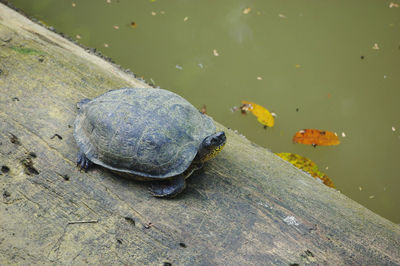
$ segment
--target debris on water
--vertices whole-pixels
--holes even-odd
[[[391,2],[389,5],[389,8],[394,8],[392,7],[396,8],[399,8],[400,6],[399,4]]]
[[[343,131],[341,134],[343,138],[347,136],[346,135]]]
[[[392,126],[392,130],[393,132],[396,131],[396,130],[394,126]]]
[[[377,43],[375,43],[373,47],[372,48],[372,49],[377,50],[379,50],[380,49]]]
[[[262,80],[262,77],[258,76],[257,79],[258,80]]]
[[[183,67],[179,65],[176,65],[175,67],[180,70],[183,70]]]
[[[359,191],[362,191],[363,188],[360,186],[359,187]]]
[[[369,199],[374,199],[375,197],[375,195],[371,195],[370,197],[369,195]]]
[[[136,28],[137,26],[138,25],[134,22],[131,22],[130,25],[132,28]]]
[[[185,17],[183,20],[185,23],[188,19],[188,17]]]
[[[105,43],[104,42],[104,47],[108,48],[109,46],[109,44]]]
[[[81,39],[81,36],[80,35],[76,35],[76,39]]]
[[[198,65],[202,70],[204,68],[203,64],[199,63]]]
[[[234,106],[230,108],[230,110],[232,113],[238,111],[239,109],[239,107],[235,106]]]
[[[73,2],[72,5],[72,7],[76,7],[76,3]]]
[[[251,8],[249,6],[247,9],[246,7],[243,11],[243,14],[249,14],[251,12]]]
[[[119,29],[119,26],[115,25],[112,27],[117,30]]]
[[[151,15],[155,16],[157,13],[153,11],[152,10]]]
[[[279,14],[277,15],[281,18],[288,18],[283,14]]]
[[[219,54],[217,50],[215,48],[213,51],[213,55],[215,56],[219,56]]]
[[[200,112],[203,114],[207,114],[207,111],[206,106],[204,103],[203,105]]]

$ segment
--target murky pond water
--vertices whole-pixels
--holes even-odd
[[[311,158],[332,179],[339,190],[370,209],[395,222],[400,224],[400,103],[400,2],[366,0],[360,1],[325,1],[309,0],[287,1],[241,1],[149,0],[145,1],[111,0],[11,0],[13,4],[28,14],[65,33],[87,46],[96,48],[119,64],[158,86],[179,93],[200,109],[205,103],[208,114],[226,126],[237,130],[251,140],[275,152],[292,152]],[[293,134],[303,128],[315,128],[337,132],[341,141],[341,145],[329,147],[314,147],[291,143]],[[252,115],[243,116],[239,112],[231,113],[231,107],[240,105],[241,100],[253,101],[264,106],[277,114],[275,126],[265,130]]]

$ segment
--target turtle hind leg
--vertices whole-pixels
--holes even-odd
[[[169,180],[165,181],[154,182],[150,190],[152,195],[155,197],[164,198],[171,198],[176,196],[184,190],[186,186],[185,177],[184,175],[180,175],[175,177],[174,177]]]
[[[79,151],[77,157],[77,166],[81,167],[79,168],[85,170],[85,173],[89,167],[93,164],[86,156],[83,152]]]

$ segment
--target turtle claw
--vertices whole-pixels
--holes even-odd
[[[81,171],[83,169],[86,173],[87,171],[87,170],[92,164],[92,162],[86,157],[84,153],[80,152],[79,151],[77,158],[77,166],[79,166]]]
[[[150,193],[155,197],[162,198],[172,198],[176,196],[185,189],[186,185],[185,179],[184,176],[179,176],[169,180],[165,181],[161,181],[153,184],[152,185],[150,189]]]

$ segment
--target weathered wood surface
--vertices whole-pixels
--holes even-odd
[[[2,173],[0,177],[0,264],[108,264],[148,264],[161,265],[169,261],[172,265],[221,264],[247,265],[278,264],[357,264],[365,265],[400,264],[400,227],[368,210],[335,190],[324,186],[309,176],[299,171],[270,152],[253,144],[244,138],[221,126],[227,132],[228,142],[223,152],[202,170],[190,178],[185,192],[173,200],[162,200],[151,197],[147,190],[147,183],[125,180],[99,168],[86,173],[78,171],[75,165],[76,145],[73,138],[73,122],[76,115],[75,102],[84,97],[94,97],[108,90],[128,86],[147,86],[100,58],[90,54],[59,36],[39,26],[0,4],[0,165]],[[72,221],[95,221],[91,223],[69,223]]]

